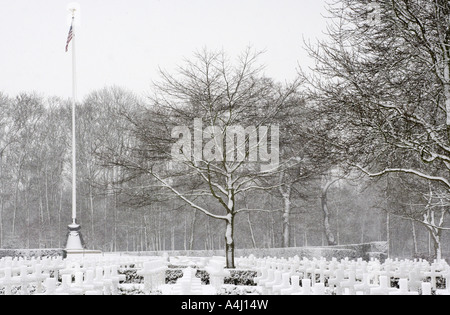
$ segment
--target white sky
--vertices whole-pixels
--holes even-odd
[[[81,7],[81,25],[77,30],[78,92],[80,100],[91,91],[111,85],[121,86],[138,93],[148,92],[152,80],[157,80],[158,67],[169,70],[182,63],[184,58],[191,58],[194,51],[204,48],[213,49],[222,49],[232,57],[236,56],[249,45],[258,50],[267,50],[259,61],[266,65],[266,74],[279,81],[290,80],[296,75],[297,64],[306,67],[312,64],[303,49],[303,38],[312,40],[323,35],[325,28],[325,0],[78,0]],[[53,0],[0,0],[0,90],[12,96],[23,91],[35,91],[46,96],[70,97],[72,93],[71,68],[71,53],[65,53],[65,45],[69,28],[67,21],[67,4],[72,1]]]

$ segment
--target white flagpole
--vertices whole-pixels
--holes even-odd
[[[72,111],[72,171],[72,216],[73,224],[76,224],[77,200],[77,187],[76,176],[77,172],[76,163],[76,113],[77,91],[77,79],[76,56],[76,36],[74,18],[75,20],[75,9],[71,12],[73,13],[72,20],[72,30],[73,34],[72,43],[72,56],[73,86]]]
[[[79,251],[84,249],[83,243],[81,238],[80,227],[76,222],[77,214],[77,203],[76,160],[76,114],[77,92],[76,45],[75,20],[76,8],[71,8],[72,16],[72,37],[71,41],[72,49],[72,86],[73,90],[72,101],[72,223],[69,227],[69,233],[65,251]]]

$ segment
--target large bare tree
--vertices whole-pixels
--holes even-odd
[[[234,251],[235,247],[234,226],[236,215],[245,211],[260,210],[239,205],[240,195],[257,190],[269,190],[274,188],[260,179],[276,175],[285,165],[279,158],[279,124],[272,124],[276,115],[296,97],[299,81],[284,85],[277,84],[262,75],[262,67],[256,62],[259,54],[248,49],[233,62],[222,52],[201,51],[179,68],[175,75],[161,70],[161,80],[155,84],[154,94],[150,96],[148,105],[139,111],[126,114],[132,125],[136,143],[120,156],[111,151],[110,163],[121,167],[130,179],[141,177],[149,178],[147,187],[141,187],[140,191],[152,191],[156,194],[172,194],[197,211],[225,223],[225,235],[227,268],[235,268]]]
[[[377,177],[392,173],[400,173],[415,176],[441,185],[446,191],[450,189],[450,2],[439,0],[434,1],[382,0],[375,2],[364,0],[341,0],[329,6],[330,22],[328,39],[316,46],[310,45],[310,52],[317,62],[316,73],[319,78],[310,80],[318,102],[322,104],[328,119],[341,136],[340,146],[347,154],[352,164],[370,176]],[[427,222],[430,228],[439,228],[438,224]]]

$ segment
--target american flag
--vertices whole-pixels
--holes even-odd
[[[70,43],[73,38],[74,35],[73,30],[73,21],[72,19],[72,24],[70,28],[67,40],[66,47],[66,52],[68,52],[69,43]]]

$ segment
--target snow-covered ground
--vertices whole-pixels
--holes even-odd
[[[419,295],[450,295],[447,285],[450,281],[450,266],[443,260],[430,263],[423,260],[388,260],[384,262],[342,259],[344,260],[309,259],[296,257],[288,258],[263,258],[248,257],[236,259],[238,270],[225,270],[225,257],[149,257],[105,254],[107,255],[72,256],[67,259],[57,258],[27,259],[0,258],[0,295],[37,295],[41,294],[60,295],[99,295],[103,294],[122,295],[286,295]]]

